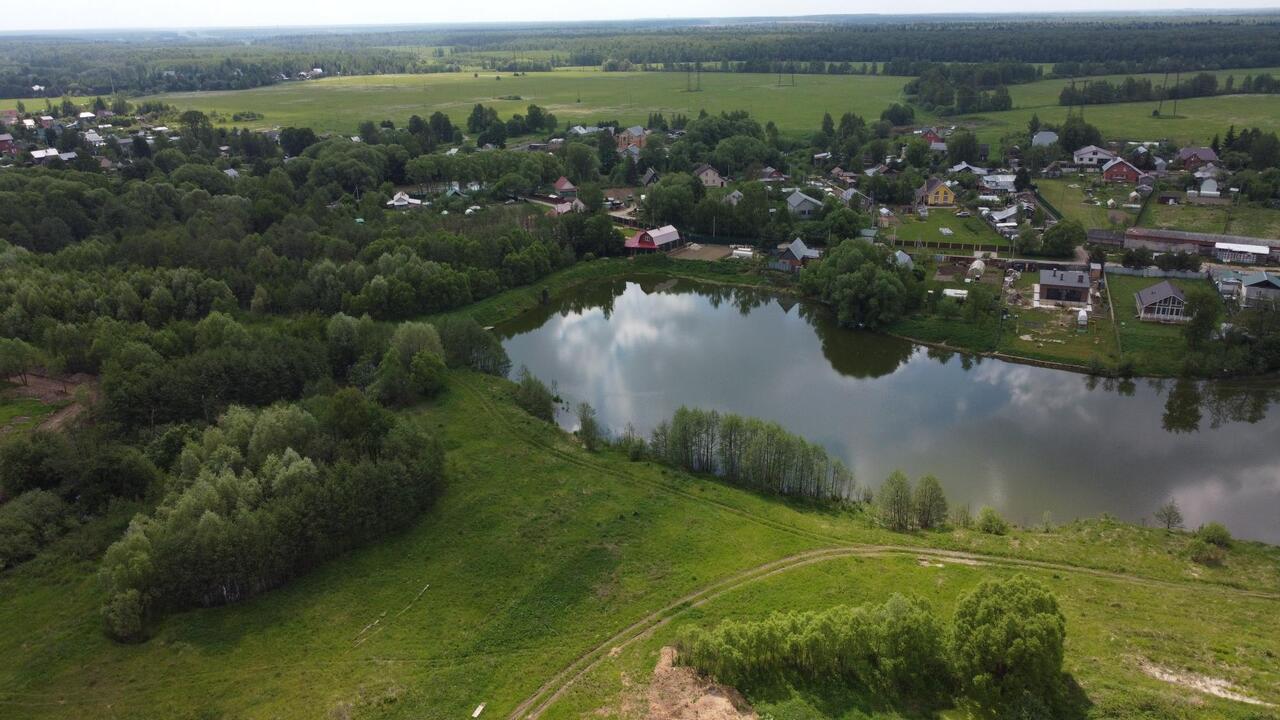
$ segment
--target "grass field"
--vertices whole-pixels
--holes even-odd
[[[837,116],[850,111],[875,119],[888,104],[898,101],[907,78],[880,76],[797,76],[795,86],[778,86],[776,74],[703,74],[701,92],[687,92],[684,73],[606,73],[596,70],[562,70],[516,77],[508,73],[483,73],[344,77],[278,85],[244,91],[169,94],[156,97],[180,108],[193,108],[225,115],[247,110],[260,113],[264,117],[251,125],[258,127],[309,125],[320,131],[352,132],[362,120],[388,118],[403,124],[412,113],[425,116],[440,109],[457,124],[465,124],[466,116],[477,102],[493,106],[504,119],[534,103],[555,114],[558,119],[588,122],[615,119],[624,124],[644,123],[651,112],[695,116],[704,109],[712,113],[744,109],[763,122],[772,119],[784,133],[807,134],[819,129],[824,110]],[[508,96],[520,96],[518,101],[499,99]]]
[[[1244,692],[1270,702],[1280,701],[1280,679],[1268,658],[1280,652],[1280,639],[1267,631],[1279,601],[1248,596],[1235,587],[1280,591],[1275,571],[1280,549],[1239,542],[1222,568],[1201,568],[1184,559],[1188,537],[1106,521],[1077,522],[1048,532],[1016,531],[1005,538],[966,532],[897,535],[874,528],[860,512],[806,509],[611,454],[587,455],[556,429],[528,418],[508,404],[509,384],[489,378],[454,373],[450,390],[439,403],[414,411],[415,420],[445,435],[452,481],[437,507],[404,534],[336,560],[290,585],[236,606],[185,612],[164,619],[146,644],[114,645],[99,632],[96,558],[127,521],[127,511],[83,526],[36,560],[0,576],[0,624],[21,630],[0,634],[0,705],[8,716],[30,718],[163,716],[167,718],[460,717],[484,701],[488,717],[504,717],[567,666],[608,655],[629,627],[666,632],[662,618],[682,621],[882,598],[887,591],[914,592],[947,609],[957,592],[988,572],[1009,573],[1023,557],[1057,564],[1032,569],[1059,591],[1070,617],[1069,667],[1100,707],[1142,702],[1160,716],[1240,717],[1249,708],[1148,681],[1134,668],[1132,652],[1168,667],[1226,677]],[[617,675],[580,684],[549,707],[548,718],[575,718],[616,701]],[[982,553],[981,558],[936,556],[946,569],[911,567],[927,546]],[[622,661],[653,666],[647,639]],[[804,561],[781,561],[816,548],[835,548]],[[1098,576],[1071,565],[1117,571],[1125,576]],[[1212,597],[1212,618],[1198,610]]]
[[[1087,191],[1092,185],[1087,179],[1080,177],[1053,179],[1040,179],[1035,182],[1041,195],[1069,220],[1078,220],[1088,229],[1120,229],[1133,225],[1138,217],[1138,212],[1122,207],[1130,203],[1129,194],[1131,186],[1100,185],[1094,188],[1092,196],[1088,196]],[[1111,209],[1106,206],[1107,201],[1114,199],[1118,207]]]
[[[1280,238],[1280,211],[1255,204],[1208,205],[1194,205],[1183,203],[1176,205],[1168,205],[1152,202],[1145,209],[1139,224],[1145,227],[1209,233],[1220,233],[1265,238]]]
[[[167,94],[154,97],[181,108],[216,112],[228,119],[236,112],[253,111],[264,116],[249,127],[305,125],[320,131],[352,133],[361,121],[387,118],[403,124],[411,114],[426,115],[440,109],[460,125],[476,102],[494,106],[504,118],[534,102],[554,112],[560,120],[589,121],[615,119],[625,124],[643,122],[651,112],[695,114],[699,111],[747,110],[762,121],[773,120],[783,132],[804,137],[818,128],[824,111],[836,117],[849,110],[874,120],[888,104],[903,101],[902,88],[910,78],[895,76],[796,75],[794,86],[780,85],[773,74],[703,73],[701,92],[687,92],[684,73],[605,73],[593,68],[576,68],[516,77],[506,72],[336,77],[239,91]],[[1177,119],[1166,102],[1165,117],[1151,117],[1155,102],[1088,106],[1084,115],[1109,138],[1206,143],[1229,126],[1274,128],[1280,109],[1280,95],[1239,95],[1179,101]],[[1010,87],[1014,110],[951,118],[935,118],[921,111],[916,121],[971,124],[985,142],[994,142],[1006,133],[1024,131],[1032,114],[1049,123],[1062,123],[1068,110],[1056,103],[1066,80],[1047,80]],[[1233,74],[1239,83],[1246,74],[1277,73],[1276,69],[1217,70],[1221,79]],[[15,107],[16,100],[0,100],[0,109]],[[427,55],[434,48],[406,48]],[[1145,75],[1159,84],[1164,75]],[[498,98],[519,95],[519,102]],[[1124,76],[1106,76],[1110,81],[1122,80]]]
[[[1000,352],[1021,357],[1085,366],[1095,357],[1105,363],[1112,364],[1119,358],[1113,324],[1103,308],[1091,315],[1089,325],[1083,331],[1077,327],[1075,310],[1019,308],[1013,312],[1016,316],[1000,337]]]
[[[895,231],[898,242],[930,242],[953,243],[968,245],[992,245],[1007,248],[1008,242],[979,217],[957,218],[952,210],[938,209],[930,209],[928,217],[922,219],[913,214],[903,214],[900,225],[893,229],[882,231],[882,235],[886,233],[893,235]],[[941,232],[944,227],[952,230],[952,235],[945,235]]]
[[[1182,334],[1182,325],[1138,321],[1136,317],[1134,294],[1142,289],[1158,283],[1162,279],[1108,274],[1107,281],[1111,297],[1114,304],[1122,353],[1133,358],[1144,374],[1177,375],[1182,371],[1182,360],[1186,351],[1186,342]],[[1197,286],[1210,287],[1207,280],[1192,280],[1170,279],[1171,283],[1186,291]]]

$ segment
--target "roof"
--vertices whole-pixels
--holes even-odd
[[[1185,301],[1185,296],[1181,290],[1167,280],[1158,283],[1135,293],[1135,300],[1140,307],[1146,307],[1170,297]]]
[[[693,173],[695,176],[699,176],[708,171],[713,172],[719,175],[718,171],[712,166],[706,163],[701,163],[694,168]]]
[[[809,248],[798,236],[794,241],[786,246],[784,252],[788,252],[798,260],[819,258],[822,254],[818,250]]]
[[[821,202],[797,190],[787,197],[787,204],[790,209],[797,209],[807,204],[811,204],[816,206],[821,207]]]
[[[896,264],[909,267],[913,267],[914,263],[910,255],[901,250],[897,250],[893,256]]]
[[[740,190],[734,190],[723,197],[722,202],[724,202],[736,206],[745,196]]]
[[[935,177],[930,177],[921,188],[917,189],[917,194],[930,194],[941,185],[944,185],[943,181],[939,178]]]
[[[1218,160],[1218,154],[1211,147],[1186,147],[1179,150],[1178,155],[1178,159],[1184,161],[1191,158],[1195,158],[1206,161],[1214,161]]]
[[[667,225],[656,229],[639,231],[626,240],[624,246],[630,249],[656,249],[679,240],[680,238],[678,230],[673,225]]]
[[[1042,130],[1032,135],[1032,146],[1045,146],[1050,145],[1058,141],[1059,137],[1057,133],[1049,130]]]
[[[1262,271],[1257,271],[1243,276],[1241,279],[1242,284],[1249,287],[1259,287],[1269,285],[1280,290],[1280,275],[1275,274]]]
[[[1128,161],[1122,158],[1116,157],[1105,164],[1102,169],[1104,173],[1114,167],[1121,165],[1127,166],[1132,169],[1137,173],[1142,174],[1139,170]]]
[[[987,175],[989,171],[987,169],[975,166],[965,161],[963,161],[949,168],[948,172],[953,173],[970,172],[976,175]]]
[[[1087,289],[1091,286],[1088,272],[1081,270],[1041,270],[1039,276],[1039,284],[1044,285],[1051,285],[1057,287],[1061,287],[1081,289]]]
[[[1269,253],[1270,249],[1267,245],[1263,245],[1245,244],[1241,243],[1219,242],[1214,245],[1215,250],[1224,250],[1228,251],[1249,253],[1265,255]]]
[[[1272,248],[1280,247],[1280,239],[1259,238],[1233,235],[1202,233],[1154,228],[1132,227],[1125,230],[1125,237],[1140,240],[1151,240],[1169,242],[1176,242],[1197,243],[1201,245],[1208,245],[1220,242],[1224,242],[1244,244],[1264,244]]]
[[[562,176],[554,182],[554,187],[556,191],[576,190],[576,186],[564,176]]]
[[[1014,205],[999,211],[994,211],[990,213],[990,217],[997,222],[1003,222],[1016,217],[1018,213],[1018,208]]]
[[[1073,153],[1076,155],[1093,153],[1094,154],[1104,155],[1108,157],[1114,157],[1114,153],[1110,151],[1095,145],[1088,145],[1077,150]]]

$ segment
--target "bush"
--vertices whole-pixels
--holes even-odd
[[[1217,522],[1212,522],[1203,525],[1197,530],[1196,537],[1206,543],[1225,549],[1230,549],[1232,542],[1232,538],[1226,527]]]
[[[443,391],[447,383],[447,368],[441,356],[435,352],[423,349],[414,355],[410,367],[410,382],[414,390],[423,397],[429,398],[434,397]]]
[[[960,598],[953,621],[952,652],[954,667],[963,691],[971,698],[996,709],[1026,704],[1026,695],[1050,707],[1058,697],[1061,686],[1066,622],[1054,597],[1044,585],[1023,575],[1004,580],[986,580]]]
[[[1188,546],[1188,557],[1194,562],[1207,566],[1221,566],[1226,560],[1226,551],[1220,546],[1198,538]]]
[[[61,535],[74,524],[70,509],[64,501],[54,493],[33,489],[0,506],[0,570],[10,567],[37,554],[41,548]]]
[[[990,507],[984,507],[980,510],[977,522],[977,527],[981,532],[994,535],[1005,535],[1009,530],[1009,525],[1005,519],[994,509]]]
[[[526,367],[522,366],[518,374],[517,383],[514,395],[516,405],[535,418],[549,422],[553,422],[555,418],[555,404],[554,393],[540,380],[531,374]]]
[[[577,404],[575,412],[579,422],[578,437],[587,451],[595,451],[602,440],[602,434],[595,410],[586,402]]]

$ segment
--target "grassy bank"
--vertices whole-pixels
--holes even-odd
[[[36,560],[0,576],[0,623],[16,630],[0,635],[0,705],[7,715],[26,718],[103,717],[457,717],[485,701],[489,717],[503,717],[563,668],[603,647],[607,655],[617,632],[655,613],[683,622],[700,619],[681,599],[713,585],[724,591],[697,608],[708,617],[761,614],[780,606],[804,607],[882,597],[889,590],[919,593],[942,606],[986,572],[1033,571],[1050,581],[1072,609],[1068,662],[1092,696],[1118,698],[1124,685],[1135,702],[1193,717],[1238,716],[1237,706],[1144,680],[1129,657],[1134,651],[1162,665],[1214,675],[1227,674],[1243,693],[1280,702],[1280,680],[1265,658],[1280,652],[1277,638],[1265,632],[1278,600],[1246,594],[1234,588],[1280,593],[1280,549],[1238,542],[1221,568],[1202,567],[1187,560],[1188,537],[1104,520],[994,537],[970,531],[894,534],[875,527],[862,512],[789,504],[606,452],[588,456],[555,427],[534,421],[510,405],[506,381],[455,373],[442,400],[410,412],[415,421],[443,434],[450,454],[451,480],[439,504],[411,530],[338,559],[290,585],[236,606],[183,612],[162,620],[151,639],[139,645],[115,645],[99,632],[96,558],[122,527],[126,512],[83,526]],[[620,679],[616,673],[576,687],[552,706],[549,717],[579,717],[583,710],[610,706]],[[785,566],[757,578],[751,569],[818,548],[843,548],[827,561]],[[980,557],[939,556],[946,569],[913,567],[925,547],[979,553]],[[653,666],[649,641],[615,660]],[[1016,566],[1009,562],[1045,562],[1053,566]],[[1212,619],[1197,610],[1213,601]]]

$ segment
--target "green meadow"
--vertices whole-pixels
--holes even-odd
[[[406,532],[328,563],[287,586],[234,606],[183,612],[161,619],[149,641],[134,645],[115,644],[101,633],[96,562],[136,508],[126,507],[82,526],[35,560],[0,575],[0,624],[23,630],[0,634],[0,715],[37,719],[74,717],[457,718],[486,702],[485,717],[501,718],[533,711],[555,718],[614,715],[624,682],[643,682],[658,650],[687,625],[729,617],[758,617],[773,610],[881,600],[892,592],[915,593],[948,613],[958,593],[988,574],[1033,573],[1056,590],[1069,618],[1067,668],[1100,710],[1148,707],[1153,717],[1244,717],[1255,708],[1149,678],[1141,670],[1143,661],[1225,680],[1242,695],[1280,703],[1279,638],[1268,631],[1279,601],[1278,548],[1237,541],[1223,567],[1201,567],[1186,559],[1191,537],[1099,519],[993,537],[967,530],[906,534],[882,531],[862,512],[790,503],[642,462],[630,462],[617,450],[586,454],[570,436],[515,409],[507,381],[457,371],[442,399],[408,412],[414,421],[441,434],[449,451],[450,481],[437,506]],[[785,699],[758,698],[763,708]],[[874,707],[867,717],[891,717]]]

